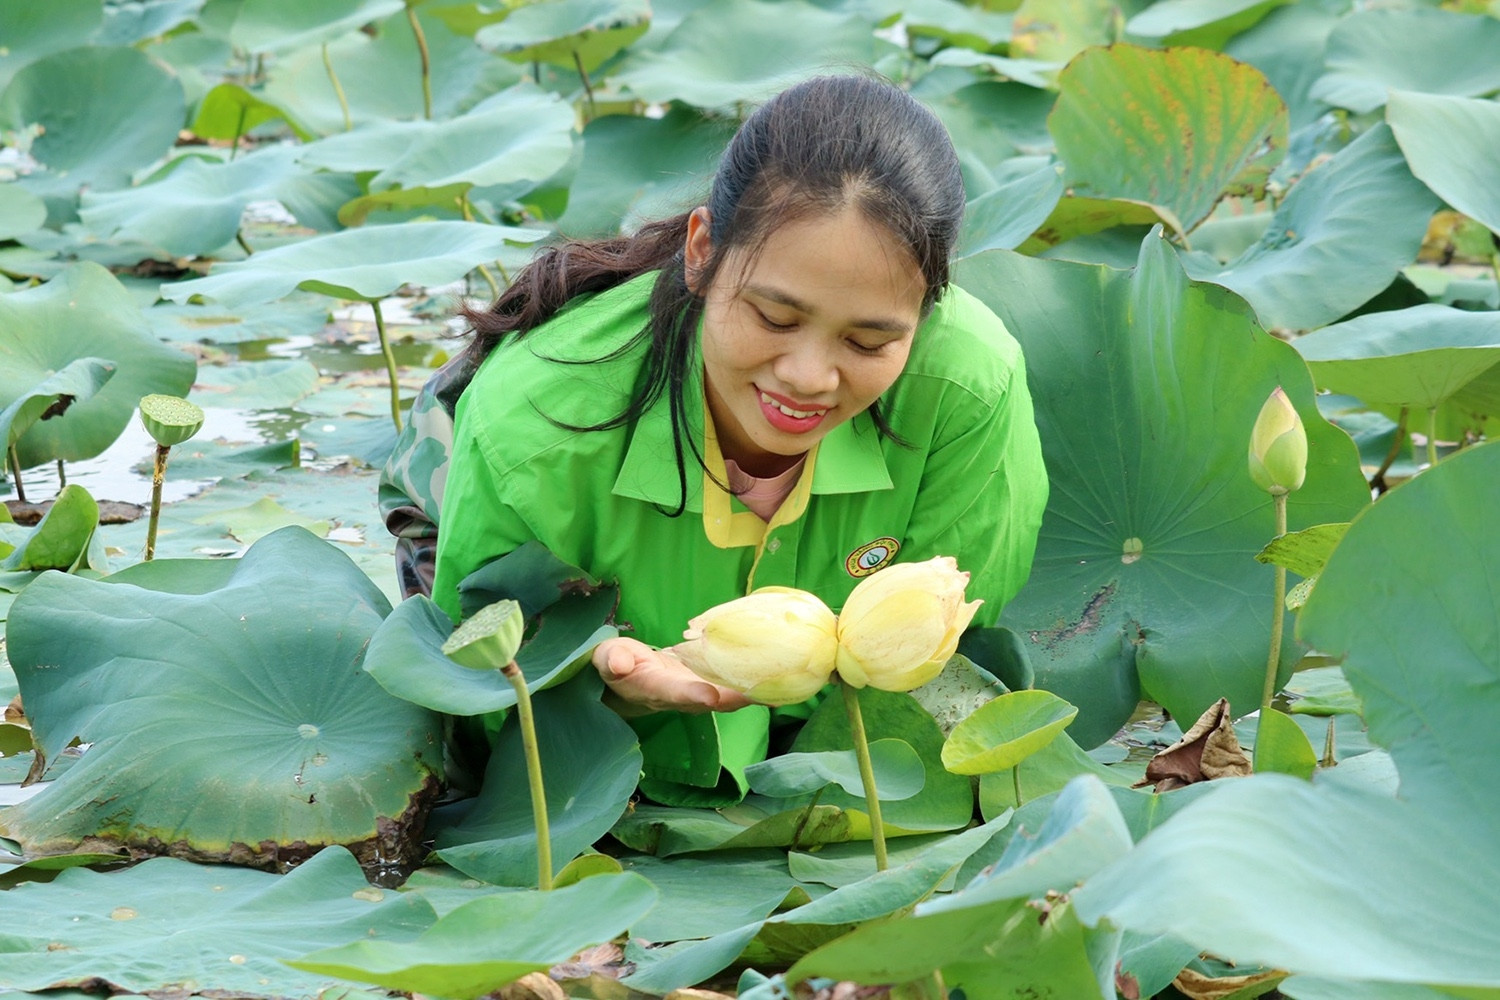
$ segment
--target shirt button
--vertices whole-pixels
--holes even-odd
[[[775,554],[781,546],[781,540],[773,538],[767,545],[767,549],[771,554]]]

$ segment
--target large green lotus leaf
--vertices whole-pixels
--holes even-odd
[[[931,66],[971,69],[982,68],[1005,82],[1010,82],[1038,89],[1055,87],[1056,75],[1063,69],[1064,63],[1044,60],[1020,59],[977,52],[965,48],[949,47],[938,52],[929,61]]]
[[[666,858],[629,854],[619,858],[624,869],[645,876],[660,893],[659,905],[632,926],[633,935],[655,943],[710,937],[765,919],[790,899],[799,902],[810,901],[809,889],[816,893],[817,887],[802,886],[789,872],[786,852],[772,848],[750,851],[729,851],[706,855],[682,855]],[[859,845],[868,854],[869,845]]]
[[[946,768],[957,773],[975,775],[1011,769],[1052,743],[1077,714],[1078,709],[1047,690],[1021,690],[1003,694],[982,706],[956,726],[943,746],[942,759]]]
[[[1013,18],[1002,13],[949,0],[906,0],[891,5],[900,11],[900,19],[909,37],[938,39],[947,44],[984,52],[1004,45],[1011,40]]]
[[[1304,175],[1283,199],[1259,240],[1226,265],[1198,254],[1184,255],[1184,267],[1193,278],[1226,286],[1250,301],[1264,326],[1303,329],[1321,326],[1345,315],[1383,290],[1415,257],[1438,201],[1410,172],[1388,128],[1380,125],[1365,133],[1328,162]]]
[[[282,962],[314,948],[367,939],[388,947],[414,938],[437,919],[431,905],[417,895],[370,887],[349,852],[334,848],[320,853],[284,876],[234,867],[197,865],[171,858],[154,859],[121,871],[102,873],[80,868],[64,871],[49,883],[29,882],[6,891],[7,906],[27,917],[11,920],[0,945],[0,986],[19,991],[51,990],[93,981],[127,994],[198,992],[241,997],[313,996],[340,983],[327,975],[292,970]]]
[[[68,851],[83,843],[272,867],[291,865],[327,844],[348,845],[369,867],[398,866],[420,853],[421,826],[438,782],[441,729],[437,715],[389,696],[358,668],[369,638],[390,605],[347,556],[299,528],[274,532],[246,553],[225,586],[202,594],[174,594],[50,573],[37,580],[15,601],[9,621],[8,647],[39,748],[51,760],[76,737],[92,744],[82,761],[40,793],[3,813],[7,834],[38,854]]]
[[[317,3],[307,3],[302,0],[242,0],[230,31],[230,40],[237,47],[252,53],[282,53],[308,46],[318,46],[404,10],[403,0],[321,0]]]
[[[729,134],[723,124],[691,109],[676,107],[659,119],[628,115],[608,115],[594,119],[584,128],[582,161],[571,187],[567,208],[557,222],[558,230],[571,236],[614,235],[632,218],[648,218],[684,210],[703,200]]]
[[[1450,205],[1500,234],[1500,194],[1493,177],[1485,174],[1483,166],[1500,145],[1500,102],[1397,92],[1390,95],[1386,115],[1413,173]]]
[[[313,137],[288,109],[266,100],[237,83],[218,83],[198,101],[196,114],[188,129],[199,138],[235,141],[257,127],[273,121],[283,120],[300,140],[307,141]]]
[[[101,44],[116,45],[132,45],[165,35],[173,29],[193,19],[204,5],[204,0],[138,0],[134,2],[111,4],[104,9],[104,21],[93,41]]]
[[[1079,196],[1135,200],[1167,209],[1186,232],[1192,230],[1225,195],[1259,196],[1270,173],[1286,152],[1287,107],[1265,77],[1254,68],[1208,50],[1184,48],[1159,51],[1121,44],[1086,51],[1069,64],[1059,78],[1060,95],[1048,121],[1070,190]]]
[[[1192,46],[1221,50],[1229,39],[1248,29],[1289,0],[1161,0],[1130,18],[1124,26],[1127,35],[1171,46]]]
[[[1323,57],[1329,33],[1345,13],[1338,5],[1298,3],[1277,8],[1256,25],[1232,38],[1222,49],[1227,55],[1254,66],[1266,75],[1288,106],[1290,126],[1294,133],[1317,120],[1328,110],[1327,105],[1311,98],[1310,92],[1324,68]]]
[[[1051,210],[1039,228],[1017,247],[1022,254],[1043,255],[1056,248],[1061,259],[1089,259],[1084,257],[1075,258],[1077,244],[1069,242],[1098,233],[1111,237],[1116,230],[1127,234],[1145,232],[1147,227],[1162,225],[1180,235],[1182,230],[1180,221],[1167,208],[1133,200],[1064,195]],[[1133,251],[1139,237],[1131,235],[1123,239]]]
[[[1084,752],[1065,731],[1042,749],[1025,758],[1018,766],[1018,775],[1007,771],[981,775],[979,785],[979,803],[982,816],[988,818],[1059,791],[1080,774],[1090,774],[1109,784],[1127,786],[1143,775],[1143,768],[1134,775],[1124,767],[1103,765]],[[1016,788],[1019,784],[1022,800],[1017,803]]]
[[[99,520],[99,505],[83,486],[73,483],[63,489],[28,537],[17,542],[15,548],[0,564],[0,570],[12,572],[28,572],[46,570],[69,571],[87,562],[89,551]]]
[[[1329,36],[1325,57],[1327,71],[1313,87],[1311,97],[1361,114],[1385,105],[1389,91],[1396,90],[1476,98],[1500,89],[1500,62],[1492,57],[1500,47],[1500,18],[1416,6],[1410,10],[1392,9],[1365,10],[1345,16]]]
[[[1044,155],[1052,152],[1053,142],[1045,123],[1057,97],[1054,93],[1023,84],[987,81],[971,84],[941,96],[919,95],[950,132],[965,172],[965,180],[971,197],[976,197],[997,186],[992,176],[998,165],[1021,155]],[[984,186],[976,186],[975,177],[979,173],[991,178]]]
[[[95,263],[77,263],[46,284],[0,296],[0,402],[7,406],[79,358],[96,357],[116,365],[115,374],[90,399],[72,404],[63,415],[34,423],[16,444],[23,468],[60,458],[72,461],[97,456],[120,436],[143,394],[158,393],[185,396],[192,385],[196,364],[189,356],[156,340],[129,293],[113,275]]]
[[[1369,404],[1407,405],[1423,410],[1437,406],[1461,393],[1470,399],[1500,401],[1500,313],[1467,311],[1431,303],[1400,310],[1372,313],[1307,334],[1293,342],[1308,364],[1319,387],[1354,396]]]
[[[1117,40],[1121,26],[1119,5],[1113,0],[1022,0],[1015,12],[1009,49],[1014,56],[1065,63],[1090,46],[1107,45]]]
[[[539,61],[572,68],[580,63],[585,73],[592,73],[608,59],[643,35],[649,26],[651,8],[647,0],[543,0],[514,8],[503,21],[481,28],[475,35],[476,42],[483,47],[518,62]]]
[[[1306,366],[1293,348],[1259,330],[1243,302],[1217,286],[1188,281],[1167,241],[1155,235],[1144,242],[1134,271],[1028,258],[998,251],[959,263],[958,281],[994,309],[1023,344],[1051,488],[1031,579],[1003,614],[1004,623],[1021,637],[1038,684],[1081,708],[1069,732],[1086,748],[1108,739],[1135,708],[1140,687],[1179,718],[1195,718],[1221,695],[1246,710],[1259,702],[1270,626],[1272,570],[1253,559],[1274,533],[1270,499],[1252,483],[1246,465],[1248,434],[1265,400],[1277,385],[1285,387],[1307,426],[1311,452],[1305,487],[1289,498],[1291,527],[1349,519],[1369,498],[1351,440],[1318,415]],[[1284,670],[1295,650],[1289,640],[1283,650]]]
[[[455,221],[406,223],[337,232],[261,251],[244,261],[217,266],[209,276],[162,286],[163,297],[180,303],[198,294],[232,309],[274,300],[300,288],[348,299],[379,300],[405,284],[443,285],[460,279],[475,267],[504,253],[507,246],[534,242],[546,235],[542,231]]]
[[[132,170],[150,164],[165,154],[175,141],[186,114],[182,86],[172,73],[138,50],[122,47],[85,47],[54,53],[20,69],[0,96],[0,128],[20,131],[37,124],[45,130],[31,144],[31,155],[55,172],[65,172],[68,185],[119,186]]]
[[[388,122],[325,138],[302,148],[298,158],[306,164],[341,171],[378,171],[368,184],[372,192],[394,187],[438,187],[461,183],[480,186],[542,181],[566,164],[572,149],[573,110],[557,96],[525,84],[491,96],[463,115],[443,121]]]
[[[782,754],[751,765],[745,769],[745,777],[752,790],[761,795],[784,798],[817,791],[833,783],[851,795],[860,796],[865,792],[855,752],[851,750]],[[876,739],[869,743],[869,754],[874,782],[880,802],[908,798],[920,791],[926,779],[922,761],[909,745],[898,739]]]
[[[102,0],[58,0],[45,4],[28,3],[23,0],[10,0],[0,4],[0,39],[4,40],[0,53],[0,92],[18,69],[49,54],[87,44],[100,27],[103,19]]]
[[[1226,958],[1267,963],[1297,973],[1348,979],[1455,987],[1500,987],[1500,972],[1491,943],[1500,932],[1500,861],[1493,848],[1500,826],[1500,776],[1494,768],[1500,737],[1491,721],[1500,710],[1500,625],[1492,611],[1500,544],[1473,507],[1500,487],[1500,445],[1489,443],[1461,452],[1392,491],[1357,517],[1333,554],[1299,620],[1299,630],[1320,649],[1344,659],[1344,672],[1363,703],[1372,738],[1388,747],[1400,772],[1400,796],[1338,780],[1343,765],[1313,784],[1273,775],[1228,783],[1189,806],[1074,896],[1082,913],[1135,929],[1171,933]]]
[[[228,345],[251,341],[284,340],[311,336],[321,330],[329,321],[330,301],[325,297],[309,294],[300,294],[235,311],[208,304],[158,304],[144,310],[143,315],[158,339],[177,342],[203,342]]]
[[[590,670],[557,687],[538,693],[533,700],[548,810],[554,869],[560,869],[607,832],[628,807],[640,776],[642,757],[634,731],[616,713],[599,703],[604,683]],[[495,885],[534,885],[537,876],[536,841],[519,724],[514,715],[503,725],[485,771],[484,783],[476,802],[460,824],[440,832],[435,856],[464,873]]]
[[[610,78],[643,101],[658,103],[677,101],[704,108],[730,108],[766,99],[795,82],[837,65],[868,65],[874,61],[873,22],[862,16],[824,10],[802,0],[709,0],[687,15],[657,48],[635,48]],[[795,23],[795,32],[785,29]]]
[[[242,361],[230,366],[206,366],[200,369],[193,390],[193,401],[201,406],[235,408],[253,410],[290,408],[299,400],[317,390],[320,384],[320,373],[314,365],[298,357],[264,361]]]
[[[1048,164],[1040,169],[1016,179],[970,201],[966,208],[957,256],[961,258],[996,249],[1010,250],[1020,246],[1049,220],[1063,195],[1065,184],[1058,166]]]
[[[47,209],[44,201],[16,183],[8,182],[0,185],[0,241],[5,241],[34,232],[42,227],[47,217]]]
[[[543,972],[590,946],[610,941],[648,911],[656,900],[656,892],[643,877],[630,873],[593,876],[576,884],[547,892],[494,894],[475,899],[446,914],[413,942],[361,941],[313,953],[288,963],[295,968],[377,984],[391,989],[466,1000],[488,994],[528,973]]]
[[[74,403],[88,400],[113,377],[116,369],[112,362],[90,357],[71,361],[16,398],[0,412],[0,445],[7,448],[37,421],[60,416]]]
[[[404,11],[378,24],[371,32],[351,30],[327,45],[328,55],[348,100],[354,124],[424,118],[419,51]],[[436,17],[422,12],[430,3],[416,7],[430,53],[433,118],[441,120],[455,116],[479,100],[522,79],[521,69],[478,48],[471,38],[456,34]],[[263,98],[290,111],[305,126],[324,135],[345,130],[343,112],[327,73],[320,47],[305,47],[289,53],[268,68]]]
[[[232,242],[239,230],[244,209],[253,201],[276,200],[285,205],[305,225],[324,230],[337,228],[336,215],[338,207],[359,193],[352,177],[325,173],[312,174],[298,166],[295,147],[277,144],[225,163],[212,163],[189,157],[164,176],[140,187],[83,195],[79,216],[87,227],[109,238],[135,239],[159,247],[176,256],[206,256]]]

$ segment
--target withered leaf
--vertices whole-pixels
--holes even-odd
[[[1152,784],[1158,793],[1202,781],[1230,777],[1246,776],[1252,773],[1252,762],[1240,746],[1232,727],[1232,720],[1227,699],[1221,698],[1202,714],[1181,740],[1157,754],[1147,765],[1145,776],[1135,787]]]

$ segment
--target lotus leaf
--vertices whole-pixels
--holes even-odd
[[[1304,175],[1291,189],[1256,242],[1227,265],[1193,254],[1184,257],[1184,267],[1192,278],[1228,286],[1250,302],[1264,326],[1302,329],[1320,326],[1340,318],[1380,292],[1416,254],[1437,201],[1412,177],[1388,128],[1380,125],[1364,134],[1322,166]]]
[[[198,404],[209,407],[229,407],[250,410],[290,408],[298,401],[316,391],[321,385],[321,375],[315,366],[302,359],[279,359],[263,361],[243,361],[231,366],[201,367],[194,388],[194,399]]]
[[[945,768],[959,774],[982,774],[1011,769],[1052,743],[1077,714],[1077,709],[1050,692],[1038,690],[1022,690],[1001,695],[978,709],[955,728],[943,746],[942,758]]]
[[[1001,13],[960,3],[955,0],[907,0],[899,5],[901,21],[910,37],[938,39],[948,44],[984,52],[1003,46],[1011,40],[1013,18]]]
[[[589,946],[609,940],[627,928],[657,901],[650,883],[634,873],[595,876],[575,885],[547,892],[494,894],[476,899],[445,915],[413,942],[360,941],[304,956],[287,964],[313,972],[376,983],[387,988],[464,999],[486,995],[530,972],[543,972]]]
[[[474,38],[478,44],[518,62],[542,61],[571,68],[576,64],[586,73],[593,73],[609,58],[644,34],[649,25],[651,10],[647,0],[547,0],[514,8],[503,21],[479,29]]]
[[[196,115],[188,129],[195,135],[207,139],[237,140],[256,128],[272,121],[283,120],[299,139],[306,141],[312,138],[311,134],[287,109],[264,99],[242,86],[232,83],[222,83],[213,87],[198,104]]]
[[[100,27],[103,20],[101,0],[56,0],[45,5],[12,2],[0,6],[0,38],[5,39],[3,50],[0,54],[0,92],[6,85],[19,68],[52,53],[85,45]]]
[[[760,795],[784,798],[815,791],[834,783],[851,796],[862,796],[864,791],[854,752],[823,752],[782,754],[746,768],[746,778],[753,790]],[[908,798],[920,791],[926,779],[922,762],[910,745],[898,739],[877,739],[870,743],[869,751],[879,797],[882,802]]]
[[[99,506],[87,490],[75,483],[64,488],[28,537],[18,543],[15,548],[0,564],[0,570],[28,572],[46,570],[68,571],[88,563],[90,546],[99,520]]]
[[[98,358],[81,358],[70,362],[15,399],[0,412],[0,445],[7,448],[37,421],[61,416],[74,402],[87,401],[115,374],[115,365]]]
[[[418,896],[370,887],[350,853],[337,848],[322,852],[283,877],[246,869],[202,866],[171,858],[154,859],[123,871],[102,873],[74,867],[48,883],[30,882],[7,890],[6,900],[27,914],[25,921],[15,921],[0,944],[0,986],[23,992],[70,987],[85,981],[101,981],[127,994],[192,989],[210,995],[221,992],[243,997],[310,996],[339,984],[328,975],[291,970],[282,962],[312,948],[371,938],[387,947],[412,939],[436,920],[432,907]]]
[[[658,46],[630,52],[611,78],[644,102],[680,101],[702,108],[725,108],[766,99],[784,88],[833,64],[870,64],[874,53],[873,24],[862,16],[822,9],[802,0],[710,0],[690,12]],[[779,26],[795,22],[798,31],[789,34]]]
[[[1140,931],[1171,933],[1226,958],[1270,964],[1293,972],[1342,979],[1469,989],[1477,996],[1500,987],[1500,969],[1488,944],[1497,932],[1500,867],[1492,848],[1500,823],[1494,804],[1500,777],[1492,766],[1500,739],[1489,720],[1498,709],[1497,623],[1487,596],[1496,589],[1497,539],[1471,515],[1472,496],[1487,495],[1500,481],[1500,446],[1490,443],[1460,453],[1390,492],[1356,519],[1329,562],[1298,623],[1303,635],[1331,654],[1345,656],[1344,670],[1363,703],[1372,738],[1388,746],[1401,774],[1400,799],[1372,783],[1321,779],[1312,784],[1272,774],[1226,783],[1191,805],[1073,896],[1086,920],[1104,918]],[[1325,773],[1336,780],[1347,764]],[[1212,852],[1186,847],[1214,843]]]
[[[73,460],[94,457],[110,445],[133,417],[138,399],[151,391],[184,396],[192,384],[195,364],[190,357],[155,340],[131,297],[117,279],[98,264],[80,263],[68,266],[58,277],[40,286],[0,296],[0,399],[7,407],[77,359],[93,357],[115,365],[115,374],[87,400],[78,400],[60,416],[34,423],[15,443],[23,468],[59,458]]]
[[[234,45],[253,53],[275,53],[324,44],[373,22],[382,20],[405,9],[403,0],[322,0],[315,4],[292,0],[245,0],[240,4],[230,32],[230,39]]]
[[[1196,227],[1225,195],[1258,195],[1287,147],[1287,115],[1284,103],[1260,71],[1217,53],[1188,48],[1153,51],[1126,44],[1087,51],[1063,70],[1058,82],[1060,93],[1049,122],[1068,187],[1079,196],[1132,200],[1160,207],[1186,232]]]
[[[111,45],[131,45],[164,35],[193,18],[204,4],[204,0],[135,0],[135,2],[116,3],[105,6],[103,23],[95,37],[96,42]]]
[[[66,187],[76,192],[80,184],[99,189],[123,185],[130,171],[149,164],[168,152],[186,115],[182,86],[171,73],[138,50],[122,47],[100,48],[82,47],[48,55],[19,70],[0,96],[0,127],[20,132],[38,124],[45,130],[32,142],[31,155],[52,170],[66,172]]]
[[[1482,170],[1489,151],[1500,145],[1500,102],[1397,92],[1391,95],[1387,108],[1387,119],[1414,174],[1451,205],[1500,235],[1500,192]]]
[[[1124,26],[1127,35],[1171,46],[1193,46],[1221,51],[1228,40],[1251,27],[1288,0],[1169,0],[1161,0],[1130,18]]]
[[[38,794],[2,814],[6,832],[35,853],[56,853],[87,844],[283,868],[330,844],[348,845],[372,871],[384,872],[418,856],[422,824],[437,786],[439,727],[436,715],[387,695],[358,667],[369,638],[390,605],[349,558],[299,528],[274,533],[246,553],[223,586],[203,593],[173,593],[49,573],[29,586],[12,608],[7,641],[38,747],[51,760],[76,736],[93,744],[81,762]]]
[[[1119,28],[1118,9],[1112,0],[1023,0],[1015,10],[1010,47],[1011,55],[1064,63],[1091,46],[1107,45],[1117,40]]]
[[[9,240],[34,232],[42,227],[47,217],[46,204],[39,198],[16,183],[0,183],[0,240]]]
[[[423,223],[407,223],[334,233],[259,252],[243,262],[218,266],[210,276],[162,286],[163,297],[179,303],[199,294],[231,309],[278,299],[298,288],[348,299],[379,300],[405,284],[441,285],[460,279],[475,267],[504,253],[507,246],[534,242],[546,235],[542,231],[455,221]]]
[[[1052,488],[1031,579],[1001,617],[1022,638],[1039,687],[1053,691],[1081,709],[1071,731],[1082,746],[1093,746],[1111,736],[1137,704],[1137,684],[1179,718],[1195,718],[1220,695],[1243,707],[1257,704],[1264,673],[1272,572],[1252,559],[1274,532],[1269,501],[1249,479],[1245,457],[1249,431],[1265,399],[1278,384],[1286,387],[1308,430],[1311,455],[1305,488],[1290,497],[1292,527],[1347,519],[1368,500],[1352,442],[1317,414],[1305,365],[1293,349],[1258,330],[1244,304],[1220,288],[1188,281],[1166,241],[1156,236],[1143,243],[1135,272],[1028,258],[996,250],[959,264],[959,283],[992,306],[1022,343]],[[1265,601],[1246,601],[1246,594],[1266,594]],[[1213,422],[1191,416],[1216,413]]]
[[[989,250],[1017,248],[1048,220],[1063,194],[1065,184],[1059,168],[1047,165],[976,198],[967,205],[957,257],[963,258]]]
[[[1364,10],[1345,16],[1331,32],[1324,57],[1327,71],[1313,86],[1311,97],[1361,114],[1383,106],[1391,89],[1474,98],[1500,89],[1500,64],[1487,56],[1500,46],[1500,21],[1490,17],[1438,9],[1417,8]]]

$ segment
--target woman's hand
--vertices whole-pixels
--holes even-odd
[[[592,662],[609,689],[621,703],[614,706],[624,714],[669,710],[697,713],[709,711],[733,711],[751,703],[741,694],[731,689],[710,683],[697,675],[671,653],[670,649],[658,650],[634,639],[619,637],[601,642],[593,651]]]

